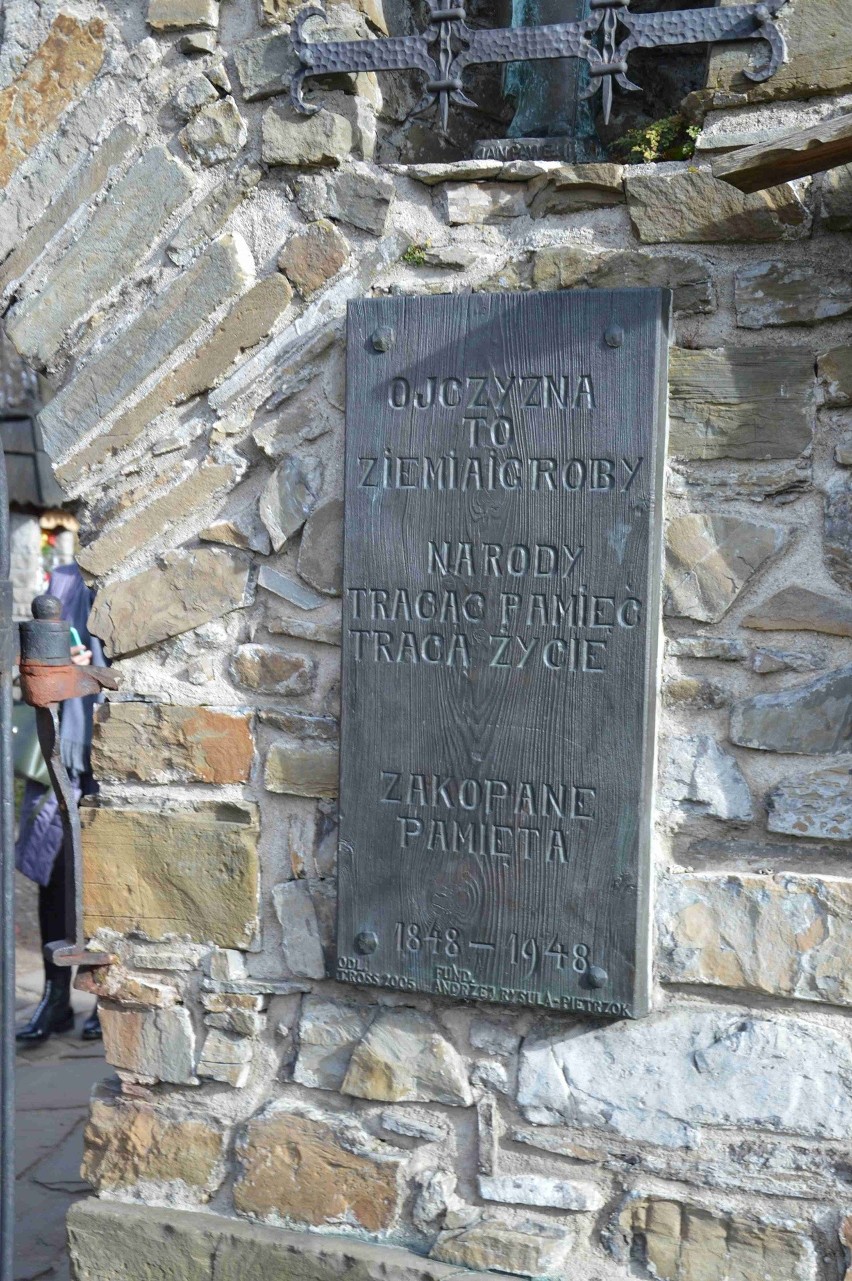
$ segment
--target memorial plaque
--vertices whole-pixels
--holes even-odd
[[[337,979],[354,984],[604,1016],[638,1016],[648,1011],[649,876],[670,296],[658,289],[378,299],[350,303],[348,322],[341,781]]]

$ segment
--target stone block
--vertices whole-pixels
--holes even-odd
[[[132,1010],[101,1001],[99,1008],[106,1061],[115,1067],[136,1074],[173,1084],[194,1083],[195,1035],[189,1012],[182,1006],[169,1009]]]
[[[306,1087],[340,1091],[353,1051],[367,1030],[374,1014],[371,1008],[340,1000],[329,1000],[315,996],[306,996],[303,1000],[298,1029],[298,1054],[294,1065],[293,1080]]]
[[[234,1189],[234,1203],[238,1212],[257,1218],[279,1218],[309,1226],[343,1224],[373,1233],[389,1229],[396,1216],[399,1197],[398,1181],[402,1162],[393,1149],[369,1137],[360,1127],[337,1116],[315,1113],[300,1115],[281,1103],[270,1105],[247,1124],[236,1146],[240,1169]]]
[[[80,96],[98,73],[104,59],[106,26],[101,18],[84,21],[68,12],[60,12],[56,16],[43,42],[13,81],[0,92],[0,188],[6,187],[15,171],[37,145],[52,132],[65,109]]]
[[[742,1215],[711,1211],[703,1207],[654,1197],[638,1197],[629,1200],[619,1216],[619,1226],[626,1239],[624,1258],[639,1259],[653,1276],[666,1281],[722,1281],[722,1277],[738,1281],[761,1281],[765,1278],[783,1278],[787,1281],[814,1281],[817,1257],[804,1225],[797,1226],[788,1219],[774,1222]]]
[[[841,279],[822,278],[809,267],[800,267],[780,261],[749,264],[738,269],[735,276],[735,308],[738,327],[749,329],[760,329],[771,326],[798,325],[812,326],[822,321],[844,316],[852,310],[852,285]]]
[[[365,164],[354,161],[338,173],[311,175],[302,179],[297,186],[297,200],[300,208],[306,217],[313,219],[328,217],[344,222],[375,235],[384,235],[395,195],[395,185],[389,176]]]
[[[280,552],[289,538],[299,531],[319,500],[324,478],[324,468],[320,459],[314,456],[288,453],[270,477],[260,497],[259,506],[260,517],[269,534],[273,549]]]
[[[464,1062],[435,1020],[414,1010],[399,1009],[380,1013],[353,1053],[341,1090],[343,1094],[385,1102],[433,1102],[464,1107],[471,1106],[473,1099]]]
[[[319,592],[329,595],[340,595],[342,591],[343,551],[343,502],[339,499],[330,499],[319,504],[312,512],[305,524],[300,545],[297,565],[299,575]]]
[[[754,606],[742,621],[742,626],[763,631],[807,631],[847,637],[852,637],[852,603],[841,597],[835,597],[803,587],[794,585],[782,589],[761,603]]]
[[[762,874],[691,873],[667,876],[659,886],[658,911],[661,979],[665,982],[745,990],[780,997],[847,1006],[852,1004],[852,979],[842,959],[852,942],[852,881],[844,878],[780,873],[774,876]],[[772,794],[770,817],[777,801],[779,815],[791,821],[773,830],[789,831],[801,815],[831,828],[833,805],[839,825],[845,825],[848,836],[827,839],[848,839],[852,824],[852,802],[837,788],[830,797],[793,779]],[[819,830],[799,834],[823,836]],[[845,781],[848,794],[849,770],[845,770]]]
[[[767,796],[768,830],[793,836],[844,842],[852,841],[852,772],[848,765],[815,771],[803,776],[798,775],[781,783]]]
[[[232,98],[224,98],[201,109],[189,122],[179,135],[180,140],[186,151],[202,165],[207,167],[223,162],[236,154],[245,144],[248,138],[248,130],[244,120]]]
[[[831,349],[819,355],[818,364],[819,377],[824,390],[825,403],[830,406],[845,406],[852,405],[852,345],[847,344]]]
[[[528,215],[528,210],[525,190],[523,184],[511,183],[448,183],[442,187],[437,196],[439,212],[450,225],[483,225]]]
[[[127,579],[113,582],[98,592],[89,619],[89,630],[103,640],[107,656],[112,657],[146,648],[168,638],[182,634],[244,605],[249,566],[241,554],[210,548],[198,548],[167,553],[158,566]]]
[[[749,787],[736,760],[708,735],[698,735],[693,737],[672,737],[668,740],[666,760],[662,778],[662,796],[668,805],[674,808],[673,818],[680,816],[689,819],[698,814],[726,821],[747,822],[753,818],[753,807]]]
[[[184,83],[175,95],[174,100],[174,105],[177,112],[183,120],[188,120],[199,111],[202,107],[219,101],[219,94],[209,79],[204,75],[197,75]]]
[[[803,238],[811,232],[811,215],[791,185],[786,184],[752,194],[743,194],[730,185],[714,178],[709,171],[699,171],[690,167],[672,171],[632,173],[628,167],[626,179],[629,212],[635,230],[643,243],[707,243],[730,242],[764,243]]]
[[[351,122],[343,116],[322,107],[315,115],[306,117],[297,113],[288,105],[276,104],[266,110],[262,119],[262,159],[270,165],[313,166],[335,166],[355,150],[355,131]]]
[[[847,666],[805,684],[773,693],[759,695],[734,705],[731,716],[730,735],[732,741],[742,746],[764,751],[809,755],[830,754],[852,750],[852,666]]]
[[[228,233],[214,242],[207,251],[147,306],[123,332],[83,366],[72,377],[42,411],[39,419],[47,449],[56,460],[74,453],[81,436],[97,425],[175,352],[219,306],[244,289],[253,279],[254,264],[245,242]]]
[[[161,1108],[142,1101],[115,1094],[103,1085],[93,1098],[84,1137],[83,1177],[99,1191],[110,1191],[150,1182],[176,1184],[190,1189],[199,1200],[207,1201],[222,1181],[225,1170],[225,1136],[221,1127],[210,1117],[173,1117]]]
[[[592,251],[580,245],[544,247],[532,252],[532,279],[535,287],[544,289],[652,287],[672,289],[674,311],[683,314],[705,313],[715,310],[715,298],[708,266],[705,260],[697,255],[626,250]]]
[[[336,744],[322,742],[281,740],[273,744],[267,755],[264,773],[264,786],[271,792],[300,796],[336,798],[339,788],[339,752]]]
[[[666,565],[664,587],[664,613],[671,617],[685,617],[705,622],[719,622],[755,574],[780,552],[788,537],[782,528],[730,516],[692,513],[668,521],[666,533]]]
[[[670,638],[666,645],[666,652],[672,656],[703,660],[713,660],[727,662],[736,662],[745,659],[749,652],[742,641],[708,636]]]
[[[219,17],[219,7],[218,0],[149,0],[147,18],[148,24],[156,30],[172,30],[198,26],[214,29],[218,27]]]
[[[528,1120],[538,1125],[568,1125],[582,1129],[588,1126],[663,1147],[696,1147],[704,1128],[815,1138],[842,1138],[852,1122],[852,1101],[845,1084],[852,1069],[852,1049],[845,1035],[787,1014],[773,1017],[729,1007],[678,1007],[670,1005],[640,1021],[612,1023],[579,1035],[563,1032],[526,1039],[521,1050],[517,1101]]]
[[[710,350],[672,349],[670,371],[670,449],[673,454],[695,459],[733,458],[746,460],[795,458],[811,445],[815,415],[815,381],[812,351],[799,347],[782,349],[745,347]]]
[[[235,174],[229,174],[226,181],[212,189],[181,223],[168,242],[167,253],[171,260],[180,266],[187,266],[221,230],[231,214],[256,188],[261,176],[260,166],[249,161]]]
[[[195,31],[182,36],[178,42],[180,52],[190,56],[215,52],[218,44],[217,34],[213,31]]]
[[[213,1257],[217,1247],[219,1216],[145,1207],[91,1197],[71,1204],[68,1220],[68,1245],[77,1281],[162,1281],[165,1277],[184,1281],[213,1281]]]
[[[499,1270],[520,1276],[562,1278],[567,1276],[575,1239],[573,1230],[565,1225],[553,1223],[522,1223],[511,1226],[495,1222],[483,1222],[457,1230],[441,1232],[429,1256],[465,1269]]]
[[[203,707],[185,707],[163,704],[112,702],[96,710],[93,738],[93,767],[98,778],[149,783],[196,782],[218,784],[246,782],[250,774],[253,751],[250,714],[218,711]]]
[[[276,34],[248,40],[236,46],[234,50],[234,59],[243,96],[248,102],[288,92],[291,79],[300,66],[289,33]]]
[[[100,999],[106,999],[121,1005],[143,1006],[153,1008],[171,1008],[181,1002],[181,994],[174,986],[133,974],[121,964],[114,961],[111,965],[89,969],[78,969],[74,984],[75,990],[87,992]]]
[[[217,1081],[241,1089],[248,1081],[253,1055],[253,1047],[251,1041],[213,1027],[206,1035],[196,1070],[199,1077]]]
[[[282,949],[286,966],[292,976],[320,979],[327,977],[317,913],[308,885],[302,879],[279,884],[273,887],[273,898],[276,914],[282,927]]]
[[[852,591],[852,484],[847,477],[840,475],[830,478],[825,487],[824,532],[823,542],[826,565],[833,578],[848,591]]]
[[[605,1199],[600,1188],[595,1184],[576,1180],[552,1178],[539,1175],[515,1175],[480,1176],[478,1182],[480,1196],[483,1200],[509,1204],[558,1209],[575,1212],[590,1212],[599,1210],[603,1205]]]
[[[530,216],[535,217],[576,213],[625,203],[623,167],[617,164],[600,163],[596,164],[561,165],[532,179],[527,185],[527,200]]]
[[[820,222],[821,229],[833,232],[852,232],[852,165],[847,164],[827,172],[821,179],[819,192],[821,217]]]
[[[320,218],[303,231],[295,234],[286,243],[278,260],[278,266],[304,297],[309,298],[326,284],[343,267],[349,255],[349,245],[344,236],[325,218]]]
[[[121,807],[85,808],[81,811],[84,857],[84,926],[89,937],[103,927],[123,933],[138,931],[155,940],[170,934],[187,935],[196,942],[214,942],[223,947],[245,948],[252,941],[256,929],[258,872],[258,824],[255,806],[211,803],[172,813]]]
[[[273,646],[253,644],[238,645],[231,662],[230,667],[232,678],[242,686],[260,693],[284,696],[301,696],[309,693],[314,689],[316,678],[316,662],[300,653]]]

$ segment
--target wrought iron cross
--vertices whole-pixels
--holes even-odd
[[[316,4],[300,10],[294,21],[293,44],[301,66],[291,81],[291,100],[296,111],[313,115],[319,108],[303,100],[303,83],[308,76],[410,69],[421,70],[427,78],[424,92],[412,114],[422,114],[436,104],[441,130],[446,132],[450,102],[475,107],[463,90],[462,75],[470,65],[568,58],[579,58],[587,61],[593,82],[585,96],[591,97],[601,89],[604,120],[610,121],[614,81],[624,90],[639,89],[627,76],[627,57],[633,49],[761,39],[769,45],[769,60],[744,74],[756,83],[770,78],[787,57],[784,37],[774,19],[788,0],[772,0],[726,7],[644,14],[630,13],[630,0],[591,0],[591,16],[578,22],[493,30],[473,30],[467,26],[463,0],[430,1],[430,28],[422,34],[350,41],[308,41],[303,34],[305,23],[314,16],[326,16]]]

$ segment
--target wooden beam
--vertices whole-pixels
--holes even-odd
[[[794,134],[722,155],[712,162],[713,175],[746,193],[757,192],[787,181],[831,169],[852,162],[852,114],[845,114]]]

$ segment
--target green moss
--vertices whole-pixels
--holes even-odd
[[[405,251],[400,260],[411,266],[418,267],[425,265],[426,261],[426,252],[432,243],[428,241],[422,244],[413,244]]]
[[[694,156],[695,142],[699,133],[699,126],[690,123],[681,115],[674,115],[655,122],[643,128],[630,131],[610,145],[610,151],[614,158],[628,164],[635,164],[668,160],[685,160]]]

